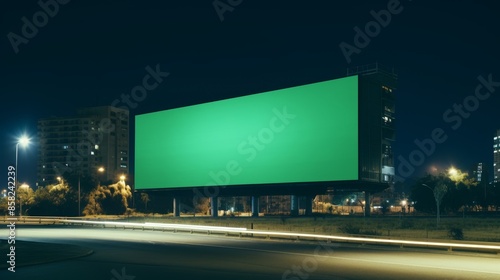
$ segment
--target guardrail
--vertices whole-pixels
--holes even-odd
[[[453,242],[422,241],[412,240],[403,240],[380,238],[358,237],[341,236],[301,233],[295,233],[255,230],[244,228],[223,227],[177,224],[143,223],[116,222],[100,221],[72,220],[67,219],[59,221],[60,223],[74,225],[87,225],[131,229],[170,230],[174,232],[187,232],[191,233],[198,232],[209,234],[216,233],[228,235],[248,236],[255,237],[260,236],[268,239],[275,238],[284,238],[298,240],[308,240],[332,242],[355,243],[398,246],[400,247],[435,248],[445,249],[449,251],[457,250],[470,251],[479,251],[500,254],[500,245],[477,244]]]
[[[11,222],[15,221],[17,223],[39,223],[37,224],[46,223],[50,223],[54,224],[59,221],[62,220],[67,219],[67,217],[48,217],[39,216],[41,217],[25,216],[0,216],[0,221],[3,222]]]
[[[430,248],[434,248],[445,249],[449,251],[457,250],[470,251],[479,251],[500,254],[500,245],[476,244],[461,242],[446,242],[430,241],[404,240],[381,238],[326,235],[319,234],[299,233],[268,231],[232,227],[210,226],[178,224],[152,223],[141,223],[91,220],[62,217],[9,217],[3,216],[3,222],[12,221],[6,219],[17,218],[16,222],[47,224],[78,225],[83,226],[87,225],[94,226],[101,226],[104,228],[111,228],[136,229],[147,230],[145,229],[178,232],[213,234],[236,235],[240,237],[262,237],[268,239],[274,238],[300,240],[307,240],[333,242],[370,244],[375,245],[387,245],[403,247]]]

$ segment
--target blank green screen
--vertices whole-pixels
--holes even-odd
[[[195,187],[211,185],[222,185],[227,186],[265,184],[320,182],[358,180],[358,76],[344,78],[197,105],[140,115],[136,116],[135,165],[135,179],[136,189],[149,189]]]

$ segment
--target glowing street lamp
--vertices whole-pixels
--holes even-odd
[[[458,174],[458,170],[456,168],[452,167],[448,170],[449,175],[454,176]]]
[[[123,182],[125,181],[126,177],[123,175],[120,176],[120,181]]]
[[[104,174],[105,168],[101,166],[102,167],[100,167],[97,169],[98,173],[102,174],[103,172]],[[98,175],[98,187],[100,187],[100,175]]]

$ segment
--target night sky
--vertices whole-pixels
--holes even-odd
[[[60,5],[44,25],[38,1],[6,1],[1,4],[0,77],[1,108],[0,167],[0,189],[7,185],[7,165],[15,163],[15,138],[24,132],[35,138],[37,120],[44,117],[73,115],[78,107],[110,105],[123,94],[130,94],[132,88],[141,84],[148,66],[170,74],[129,112],[134,115],[343,77],[348,67],[378,62],[396,70],[399,76],[396,109],[397,142],[394,149],[395,156],[407,158],[416,147],[413,140],[429,138],[433,129],[442,128],[449,139],[437,145],[435,150],[411,176],[422,174],[432,166],[446,168],[452,165],[467,170],[475,162],[485,162],[492,171],[492,136],[500,127],[499,116],[500,86],[489,87],[496,91],[479,101],[474,95],[479,82],[478,76],[500,82],[500,59],[499,48],[500,4],[496,1],[398,1],[289,1],[225,0],[216,1],[221,9],[230,8],[219,17],[212,0],[190,1],[71,1]],[[343,42],[354,47],[355,27],[362,29],[375,18],[370,11],[388,10],[388,5],[393,12],[389,22],[347,59],[339,46]],[[19,152],[19,180],[34,186],[36,179],[36,144]],[[36,12],[39,25],[38,32],[23,37],[23,16],[31,23]],[[464,100],[470,101],[471,112],[450,113],[448,121],[442,116],[450,109],[454,111],[454,104],[463,104]],[[483,87],[481,94],[489,92]],[[15,36],[16,46],[11,43]]]

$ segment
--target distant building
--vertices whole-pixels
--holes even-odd
[[[470,177],[475,181],[481,184],[486,183],[484,184],[488,184],[488,174],[487,169],[486,169],[484,164],[482,163],[477,163],[473,165],[469,173]]]
[[[493,179],[494,183],[496,183],[500,181],[500,129],[498,129],[493,139]]]
[[[37,184],[42,186],[56,182],[58,176],[69,174],[87,175],[103,181],[112,180],[118,180],[119,175],[125,175],[129,173],[129,158],[130,154],[129,139],[129,114],[128,110],[105,106],[80,109],[76,115],[68,117],[53,117],[38,120],[38,136],[39,146],[37,166]],[[97,171],[101,167],[105,168],[103,172]]]
[[[359,96],[360,100],[359,109],[359,147],[360,180],[387,183],[392,186],[395,180],[395,166],[393,150],[394,143],[396,139],[395,122],[395,93],[398,77],[394,70],[376,63],[374,64],[350,68],[347,71],[347,76],[354,75],[359,75]]]

